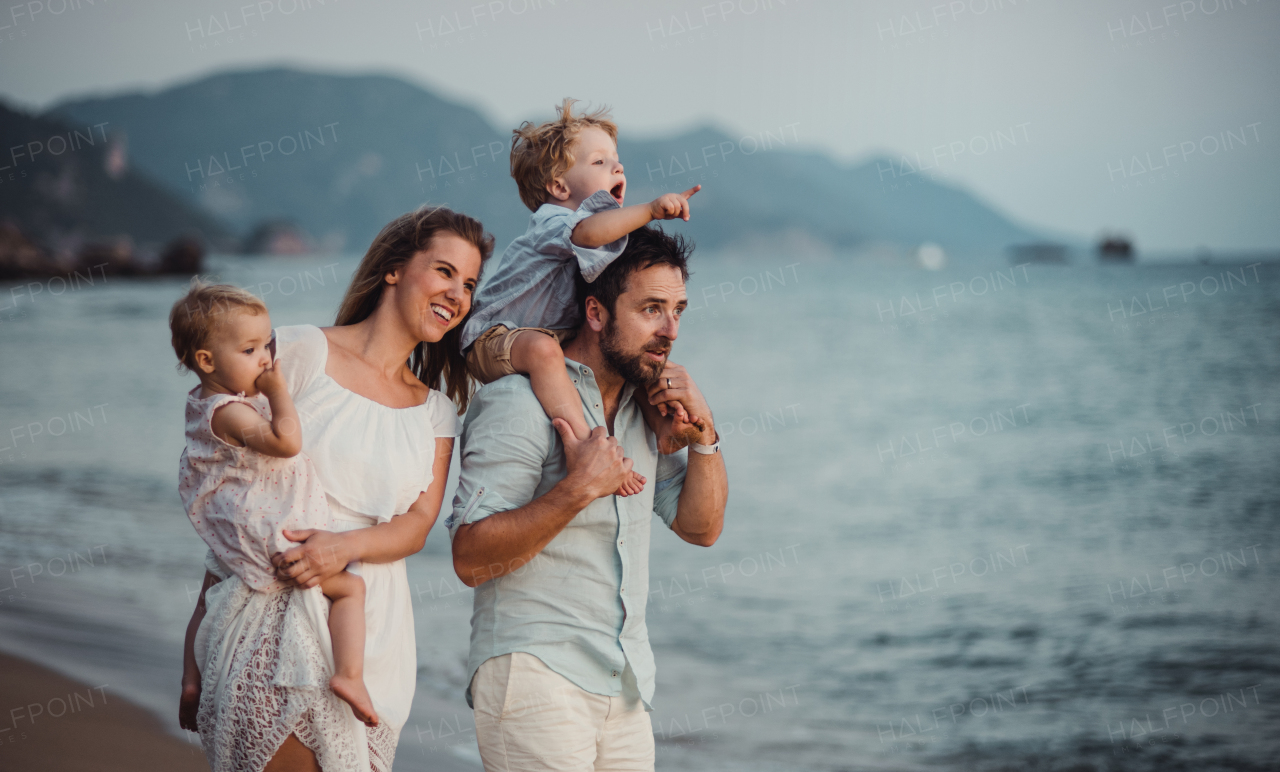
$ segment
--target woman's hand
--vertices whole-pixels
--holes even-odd
[[[314,587],[345,569],[348,564],[359,559],[347,535],[312,529],[294,531],[286,529],[282,532],[285,538],[302,544],[283,553],[275,553],[271,557],[278,579],[301,588]]]
[[[196,718],[201,694],[201,678],[198,670],[189,670],[184,667],[179,710],[179,722],[182,729],[193,732],[198,731]]]
[[[206,594],[209,588],[221,581],[216,574],[206,571],[200,594],[197,601],[185,635],[183,651],[183,673],[181,687],[179,714],[180,728],[190,731],[198,731],[196,718],[202,689],[201,675],[195,654],[195,638],[206,613]]]

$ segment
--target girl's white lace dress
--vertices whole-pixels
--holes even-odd
[[[210,550],[205,563],[223,580],[206,592],[206,615],[196,637],[196,656],[202,675],[202,693],[197,720],[212,772],[260,772],[291,732],[314,751],[323,770],[390,771],[400,731],[408,717],[416,681],[416,654],[411,599],[404,562],[361,563],[359,571],[366,585],[365,682],[381,722],[378,728],[367,730],[326,685],[332,672],[332,650],[326,623],[328,604],[319,590],[257,592]],[[327,339],[319,328],[307,325],[277,328],[277,348],[303,427],[303,451],[315,466],[337,532],[366,527],[404,513],[432,481],[437,437],[455,437],[459,427],[454,404],[434,389],[422,405],[400,409],[387,407],[343,388],[325,373],[328,351]]]

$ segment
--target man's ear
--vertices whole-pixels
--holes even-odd
[[[208,350],[201,349],[194,352],[194,359],[198,369],[205,374],[210,374],[215,370],[212,352]]]
[[[546,189],[551,197],[558,201],[565,201],[569,199],[571,195],[569,188],[562,177],[558,177],[546,184]]]
[[[585,306],[584,310],[586,322],[593,332],[600,333],[606,325],[609,319],[609,312],[595,296],[588,296],[585,301]]]

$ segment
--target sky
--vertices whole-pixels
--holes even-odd
[[[624,136],[657,136],[708,123],[743,138],[786,129],[799,144],[851,164],[881,153],[924,170],[937,180],[968,189],[1016,221],[1052,234],[1092,239],[1107,229],[1127,233],[1144,253],[1280,249],[1280,0],[655,0],[447,0],[365,3],[348,0],[29,0],[0,0],[0,99],[27,109],[42,109],[68,97],[157,89],[222,70],[281,64],[330,72],[376,72],[397,75],[475,108],[499,129],[544,116],[565,96],[611,106]]]

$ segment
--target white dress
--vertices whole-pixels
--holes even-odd
[[[196,655],[201,667],[203,689],[198,720],[203,733],[206,720],[217,727],[214,750],[205,745],[214,772],[229,770],[259,772],[291,732],[316,753],[325,772],[346,768],[353,757],[343,741],[350,734],[349,709],[344,716],[333,716],[325,691],[313,683],[318,657],[332,656],[324,626],[319,646],[308,640],[317,611],[327,615],[327,604],[317,591],[256,593],[233,576],[211,588],[206,595],[207,614],[197,634]],[[387,407],[343,388],[324,372],[328,356],[328,340],[319,328],[309,325],[277,328],[277,349],[303,428],[303,450],[315,464],[338,532],[386,522],[405,511],[432,482],[437,437],[455,437],[459,428],[455,405],[434,389],[422,405],[399,409]],[[411,597],[403,559],[390,563],[361,563],[361,574],[366,585],[365,681],[381,723],[366,733],[368,768],[378,772],[390,771],[399,734],[408,717],[416,682],[416,654]],[[213,766],[213,758],[227,758],[229,766]],[[222,567],[208,560],[211,570],[223,577]]]

